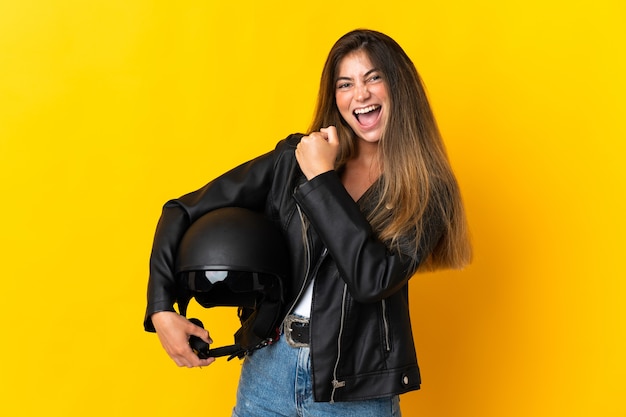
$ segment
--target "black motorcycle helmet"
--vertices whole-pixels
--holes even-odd
[[[241,357],[276,340],[284,301],[284,288],[289,269],[287,246],[279,229],[264,215],[244,208],[226,207],[209,212],[194,222],[185,233],[180,244],[175,266],[178,285],[178,302],[180,313],[185,316],[189,299],[194,298],[203,307],[229,306],[238,307],[239,316],[242,326],[235,334],[235,344],[227,347],[208,350],[208,346],[198,338],[191,337],[190,344],[200,357],[214,357],[227,355]],[[199,325],[203,325],[198,319],[189,319]]]

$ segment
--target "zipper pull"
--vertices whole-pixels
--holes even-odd
[[[345,387],[345,381],[339,381],[335,379],[335,380],[332,381],[333,388],[338,388]]]

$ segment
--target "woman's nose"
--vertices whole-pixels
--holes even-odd
[[[359,101],[363,101],[369,98],[369,91],[366,84],[360,84],[362,85],[357,85],[356,90],[356,99]]]

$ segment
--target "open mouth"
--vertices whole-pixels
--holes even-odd
[[[367,107],[357,109],[353,112],[357,120],[361,125],[366,126],[370,126],[376,123],[379,117],[382,107],[379,105],[372,105]]]

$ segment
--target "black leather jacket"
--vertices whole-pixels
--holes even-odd
[[[415,266],[429,254],[441,235],[440,222],[429,220],[431,233],[421,242],[417,260],[409,255],[391,251],[375,237],[364,215],[370,209],[373,201],[371,189],[356,204],[343,186],[336,172],[330,171],[307,181],[299,168],[294,151],[302,135],[292,135],[278,143],[275,150],[243,164],[224,174],[197,191],[166,203],[157,227],[151,259],[145,330],[154,331],[149,315],[159,311],[175,311],[176,293],[173,266],[178,243],[189,224],[208,211],[221,207],[236,206],[262,211],[281,227],[288,242],[292,263],[292,276],[285,315],[290,311],[310,280],[315,277],[311,315],[311,362],[315,401],[343,401],[367,399],[398,394],[419,388],[421,381],[416,356],[409,314],[408,280],[413,275]]]

